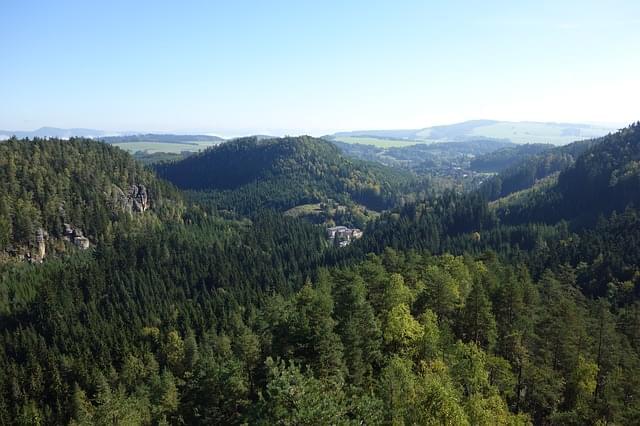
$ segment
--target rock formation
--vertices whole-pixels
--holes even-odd
[[[38,258],[42,260],[45,257],[46,253],[46,246],[45,241],[46,233],[43,228],[38,228],[36,232],[37,254]]]
[[[81,229],[72,227],[70,224],[64,223],[64,230],[63,239],[71,242],[79,248],[84,250],[90,248],[90,242],[88,238],[84,236]]]
[[[138,212],[137,213],[147,211],[150,207],[150,198],[147,190],[145,186],[140,184],[132,184],[129,188],[126,194],[122,189],[115,185],[111,189],[111,190],[107,195],[110,199],[113,209],[130,213]]]
[[[147,210],[150,206],[149,198],[146,187],[143,185],[138,185],[134,184],[129,188],[128,197],[131,201],[132,207],[133,212],[143,212]]]

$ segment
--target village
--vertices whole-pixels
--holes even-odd
[[[353,240],[359,239],[363,236],[363,232],[357,228],[349,228],[345,226],[335,226],[327,229],[328,240],[339,247],[345,247],[350,244]]]

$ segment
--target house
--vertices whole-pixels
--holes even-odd
[[[350,229],[344,226],[336,226],[327,229],[329,239],[334,239],[336,236],[345,235],[349,230]]]
[[[360,229],[354,228],[349,228],[345,226],[336,226],[327,229],[328,239],[333,242],[337,241],[338,247],[344,247],[351,243],[354,239],[358,239],[362,237],[363,233]]]

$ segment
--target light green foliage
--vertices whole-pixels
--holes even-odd
[[[413,346],[423,336],[423,329],[418,321],[415,320],[410,313],[408,305],[404,304],[398,304],[389,310],[386,321],[383,334],[385,343],[399,349],[407,349]]]
[[[414,370],[414,364],[408,360],[397,357],[393,357],[383,371],[381,378],[382,393],[387,405],[388,419],[389,423],[398,425],[411,424],[440,425],[468,425],[467,416],[461,404],[461,398],[449,376],[446,367],[439,360],[429,365],[422,364],[417,374]]]
[[[462,400],[449,375],[446,366],[441,362],[437,360],[429,364],[421,364],[419,380],[420,387],[419,395],[412,424],[439,425],[464,425],[469,424],[466,414],[461,404]]]
[[[371,145],[382,148],[402,147],[406,147],[417,143],[421,143],[420,141],[400,139],[383,138],[379,138],[362,136],[337,136],[335,140],[342,142],[352,144]]]
[[[77,382],[74,386],[74,391],[72,401],[72,417],[71,425],[85,426],[91,424],[94,413],[94,408],[88,398],[85,391],[81,389]]]
[[[347,412],[347,405],[346,396],[342,388],[342,383],[333,379],[322,381],[316,379],[308,373],[301,372],[299,367],[292,363],[287,365],[283,360],[278,361],[268,358],[266,364],[268,375],[268,380],[262,403],[265,407],[261,414],[260,421],[266,424],[299,425],[338,424],[342,423]]]
[[[494,426],[523,426],[530,425],[531,422],[527,415],[520,414],[518,415],[510,413],[505,401],[495,394],[485,397],[478,394],[473,394],[469,399],[466,409],[469,414],[469,420],[471,425]]]
[[[416,343],[416,355],[418,359],[429,360],[436,357],[441,348],[441,333],[439,327],[438,328],[437,315],[429,309],[422,314],[421,314],[418,320],[422,328],[421,338]]]
[[[409,416],[416,403],[417,394],[416,383],[417,378],[413,372],[413,363],[409,360],[396,355],[391,358],[381,374],[380,381],[381,394],[386,406],[386,419],[390,424],[397,425],[402,425]]]
[[[451,319],[456,310],[463,306],[466,297],[471,287],[472,282],[469,270],[461,258],[447,255],[437,259],[425,269],[423,278],[425,285],[424,291],[418,298],[419,307],[427,307],[433,310],[438,316],[440,320],[447,319]]]
[[[180,143],[175,143],[156,141],[133,142],[113,143],[112,145],[127,151],[132,154],[141,151],[148,153],[174,153],[178,154],[184,152],[197,152],[216,145],[220,142],[191,141],[186,140]]]
[[[579,356],[578,359],[574,374],[573,381],[576,391],[575,397],[576,401],[576,409],[586,409],[591,402],[597,386],[598,367],[596,363],[585,360],[584,356]]]
[[[168,332],[165,348],[167,363],[171,370],[178,375],[181,375],[184,371],[185,349],[184,341],[176,330]]]
[[[384,290],[384,301],[383,310],[389,310],[396,306],[404,304],[405,305],[410,305],[413,298],[410,289],[405,285],[403,276],[397,273],[394,273],[390,275],[388,283]]]

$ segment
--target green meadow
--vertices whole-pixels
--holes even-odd
[[[185,151],[192,152],[196,152],[218,144],[220,143],[216,141],[187,141],[178,143],[155,141],[145,141],[143,142],[128,142],[114,143],[113,145],[132,153],[143,151],[150,153],[166,152],[167,153],[179,153]]]
[[[417,144],[418,143],[427,143],[431,141],[423,140],[394,139],[386,139],[373,137],[361,136],[336,136],[335,140],[346,143],[353,144],[371,145],[382,148],[404,147]]]

